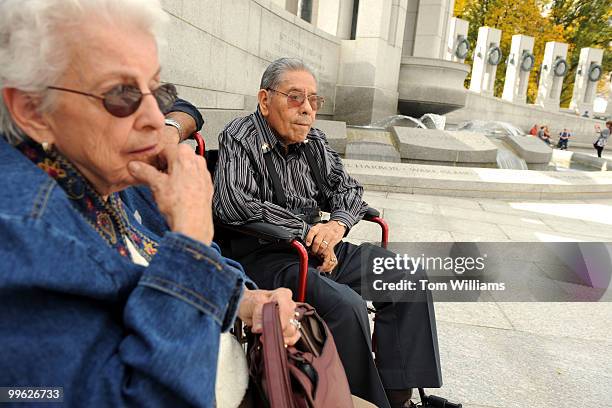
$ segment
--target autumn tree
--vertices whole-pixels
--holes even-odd
[[[478,28],[484,25],[485,18],[491,6],[496,0],[484,0],[480,1],[470,0],[456,0],[454,7],[454,16],[469,21],[468,40],[470,44],[470,49],[474,50],[476,46],[478,32]],[[472,66],[473,62],[473,52],[470,52],[465,61],[466,64]],[[471,80],[471,71],[466,78],[465,83],[466,88],[469,88],[469,84]]]
[[[468,36],[472,50],[475,48],[478,30],[482,26],[493,27],[502,30],[502,36],[500,46],[505,57],[504,61],[498,65],[494,94],[498,97],[502,95],[512,36],[516,34],[522,34],[535,38],[533,53],[535,57],[535,66],[531,72],[527,94],[527,102],[532,103],[536,100],[540,70],[544,54],[545,43],[551,41],[565,42],[564,30],[560,24],[556,24],[548,17],[544,13],[543,5],[536,0],[526,0],[519,2],[512,0],[464,0],[456,3],[455,15],[470,22],[470,28]],[[473,62],[473,56],[469,57],[469,63]],[[469,82],[469,77],[466,82],[466,87]]]
[[[550,11],[550,18],[554,24],[562,27],[569,46],[568,60],[570,67],[569,73],[565,78],[561,98],[561,106],[567,107],[571,101],[575,77],[579,60],[580,49],[587,47],[603,48],[604,52],[602,66],[604,74],[598,85],[598,92],[606,92],[608,88],[609,76],[612,71],[612,0],[548,0],[543,6]]]

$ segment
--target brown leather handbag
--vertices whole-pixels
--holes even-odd
[[[312,306],[305,304],[298,304],[301,338],[294,346],[284,347],[282,330],[278,312],[278,303],[272,302],[263,306],[263,334],[253,335],[249,342],[248,357],[251,386],[258,390],[254,394],[255,406],[275,408],[342,408],[353,407],[350,391],[345,372],[337,351],[331,332]]]

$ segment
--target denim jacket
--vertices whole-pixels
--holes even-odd
[[[214,388],[220,333],[232,325],[247,277],[237,263],[222,257],[216,245],[208,246],[177,233],[169,232],[145,188],[129,188],[120,194],[132,221],[158,242],[157,252],[147,267],[136,265],[112,249],[70,203],[66,194],[58,184],[20,152],[0,138],[0,326],[0,386],[28,386],[63,387],[65,406],[195,406],[214,407]]]

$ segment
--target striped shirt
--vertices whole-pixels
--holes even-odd
[[[236,225],[257,221],[270,223],[281,226],[304,239],[311,227],[289,210],[319,207],[323,210],[331,213],[330,219],[343,222],[350,228],[362,218],[368,206],[362,199],[363,189],[358,182],[347,174],[337,153],[330,148],[323,131],[312,127],[307,136],[307,142],[311,144],[315,159],[323,176],[323,193],[319,195],[318,187],[309,167],[304,151],[305,147],[304,143],[290,145],[287,153],[258,109],[256,112],[246,117],[236,119],[229,123],[219,136],[219,158],[215,174],[214,211],[216,217],[225,223]],[[281,181],[287,201],[286,209],[274,203],[273,184],[271,178],[267,171],[262,148],[265,144],[271,148],[272,161]]]

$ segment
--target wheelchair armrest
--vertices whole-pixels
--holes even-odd
[[[376,209],[372,207],[368,207],[365,214],[363,218],[364,220],[368,221],[375,217],[380,217],[380,212]]]
[[[380,212],[374,208],[368,207],[364,216],[363,220],[371,222],[378,224],[381,228],[381,245],[383,248],[387,248],[388,243],[389,229],[387,224],[384,219],[380,217]]]
[[[215,220],[215,228],[225,229],[224,233],[228,233],[235,232],[239,234],[247,235],[270,242],[284,242],[296,250],[299,256],[299,263],[300,267],[298,287],[296,294],[296,300],[300,302],[305,302],[308,265],[308,253],[306,248],[296,235],[279,226],[263,222],[252,222],[237,226],[220,223],[218,220]]]
[[[195,132],[191,137],[196,141],[197,145],[196,149],[196,153],[201,156],[205,156],[206,151],[206,147],[204,138],[201,136],[200,132]]]
[[[271,242],[290,242],[298,238],[294,234],[279,226],[263,222],[252,222],[241,225],[232,225],[216,223],[216,225],[226,230],[233,231],[251,236]]]

